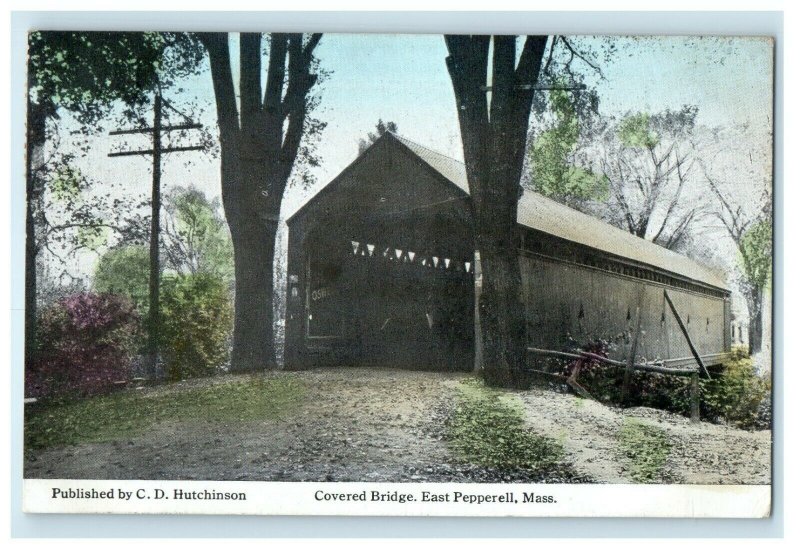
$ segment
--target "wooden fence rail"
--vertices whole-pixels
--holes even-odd
[[[700,413],[700,396],[699,383],[700,367],[690,368],[673,368],[662,366],[663,362],[628,363],[615,360],[593,353],[585,351],[568,352],[528,347],[527,352],[538,355],[581,360],[591,359],[615,367],[660,374],[691,377],[690,388],[691,412],[691,420],[695,422],[699,421]],[[568,384],[580,395],[589,398],[593,398],[578,382],[579,368],[576,368],[570,376],[557,376]],[[530,369],[529,372],[556,375],[543,371]]]
[[[592,359],[612,366],[624,368],[628,366],[625,362],[615,360],[593,353],[584,351],[568,352],[558,351],[529,347],[528,352],[538,355],[577,359]],[[670,375],[688,376],[698,372],[698,368],[675,368],[663,366],[663,361],[655,361],[643,363],[634,363],[632,367],[635,370],[645,371]]]

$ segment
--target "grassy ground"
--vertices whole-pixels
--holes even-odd
[[[232,382],[212,384],[208,386],[182,390],[168,391],[152,394],[130,391],[41,408],[25,413],[25,445],[27,450],[90,442],[106,442],[133,436],[160,422],[169,421],[244,422],[262,419],[277,419],[293,409],[302,399],[306,387],[299,381],[288,377],[264,378],[254,376]]]
[[[534,433],[525,427],[522,406],[512,396],[487,388],[479,379],[469,379],[460,384],[455,408],[447,426],[447,438],[456,455],[466,463],[503,469],[523,469],[541,471],[555,467],[563,454],[560,445],[552,440]]]
[[[632,461],[631,477],[638,482],[650,482],[656,479],[662,473],[671,449],[669,441],[664,431],[656,427],[644,424],[634,419],[625,418],[618,435],[620,451]]]

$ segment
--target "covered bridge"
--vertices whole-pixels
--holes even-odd
[[[470,369],[473,363],[475,266],[467,177],[463,163],[387,132],[289,219],[288,284],[286,327],[286,366],[293,369],[332,364]],[[530,191],[525,191],[518,208],[519,242],[529,345],[537,348],[557,350],[603,338],[616,344],[611,356],[624,357],[633,332],[636,310],[641,311],[641,333],[637,356],[679,365],[692,362],[690,350],[663,296],[666,288],[699,352],[706,362],[714,365],[730,347],[730,294],[721,275],[687,258]]]

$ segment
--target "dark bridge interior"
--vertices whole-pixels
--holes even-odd
[[[470,233],[459,211],[463,205],[449,202],[411,210],[373,213],[357,219],[347,216],[327,220],[310,233],[305,243],[308,254],[306,336],[310,343],[328,344],[337,350],[337,357],[342,364],[445,369],[470,369],[472,365],[474,272]]]

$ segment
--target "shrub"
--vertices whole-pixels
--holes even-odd
[[[570,340],[570,344],[567,351],[573,353],[586,352],[591,353],[600,357],[607,358],[610,352],[615,349],[615,345],[610,341],[602,339],[591,340],[580,347],[574,340]],[[576,367],[580,366],[582,375],[599,369],[603,369],[604,365],[600,360],[590,357],[585,357],[567,362],[564,367],[563,374],[568,376],[571,375]]]
[[[770,380],[756,375],[752,359],[748,356],[746,348],[738,347],[733,349],[729,359],[724,363],[721,374],[712,376],[712,380],[701,380],[701,407],[703,414],[711,419],[723,418],[726,422],[741,428],[750,429],[758,427],[770,427],[763,425],[763,408],[762,403],[767,400],[770,392]]]
[[[148,248],[141,245],[124,245],[111,249],[101,256],[95,270],[94,287],[97,292],[115,294],[124,296],[131,300],[142,317],[146,317],[148,312],[149,282],[150,265]]]
[[[586,374],[581,374],[579,381],[589,392],[594,397],[600,401],[612,404],[625,404],[629,406],[641,406],[666,410],[676,413],[688,415],[690,411],[689,378],[648,372],[636,371],[632,372],[630,378],[630,389],[627,401],[624,401],[623,388],[624,369],[606,366],[594,369]]]
[[[769,414],[764,412],[769,406],[770,381],[756,374],[751,358],[747,354],[746,348],[734,348],[728,360],[711,372],[711,379],[700,378],[701,402],[701,417],[713,421],[723,421],[742,429],[769,428]],[[631,374],[631,384],[628,405],[656,408],[686,415],[691,414],[690,378],[636,371]],[[622,368],[598,367],[583,369],[579,381],[598,400],[616,404],[623,404],[622,386],[623,374]]]
[[[26,395],[33,397],[51,399],[66,399],[94,395],[110,391],[115,386],[113,382],[127,379],[136,343],[139,320],[131,302],[126,298],[109,294],[79,293],[62,299],[42,311],[38,322],[39,346],[26,363]]]
[[[545,370],[567,376],[573,373],[576,367],[580,365],[580,375],[578,381],[595,399],[604,403],[617,405],[624,403],[623,386],[624,372],[623,368],[610,366],[591,356],[578,359],[550,359],[546,364]],[[633,406],[644,406],[668,410],[679,413],[689,413],[690,407],[688,392],[688,381],[684,378],[634,370],[630,377],[630,390],[626,404]],[[601,357],[608,357],[618,344],[610,340],[597,339],[581,344],[571,339],[565,350],[571,353],[588,352]]]
[[[214,374],[227,360],[233,313],[230,293],[223,278],[203,273],[168,278],[164,280],[162,294],[162,327],[159,337],[165,360],[167,379],[177,380]]]
[[[666,410],[685,415],[690,415],[691,411],[690,384],[690,378],[686,377],[647,372],[635,371],[631,376],[630,404]],[[622,378],[621,370],[617,375]]]

